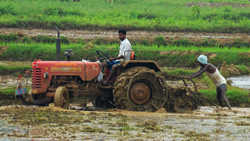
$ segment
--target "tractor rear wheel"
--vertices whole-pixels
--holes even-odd
[[[69,107],[69,94],[67,89],[68,88],[64,87],[61,86],[57,88],[55,92],[54,101],[54,106],[56,107],[60,107],[66,109],[70,108]]]
[[[116,105],[117,108],[125,109],[135,111],[149,111],[154,112],[161,108],[163,106],[164,102],[167,97],[167,89],[166,84],[163,78],[163,77],[158,74],[153,70],[145,67],[136,67],[127,70],[118,77],[116,82],[114,86],[113,95],[114,101]]]

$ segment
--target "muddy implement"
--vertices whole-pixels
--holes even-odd
[[[198,92],[196,84],[193,80],[189,80],[191,81],[193,85],[193,89],[189,87],[188,86],[186,81],[187,79],[186,77],[180,76],[170,75],[166,73],[162,74],[165,78],[167,84],[168,90],[168,97],[164,106],[165,110],[169,112],[176,112],[180,113],[187,112],[197,109],[198,105],[212,105],[218,107],[217,105],[204,95],[202,93]],[[184,86],[173,86],[169,84],[168,85],[168,81],[179,81],[181,80],[183,82]]]

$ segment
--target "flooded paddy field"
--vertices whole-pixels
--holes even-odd
[[[250,90],[250,76],[248,75],[244,76],[240,76],[227,78],[229,79],[227,80],[232,80],[232,85],[238,87],[245,89],[246,89]]]
[[[223,108],[207,107],[201,107],[194,112],[182,114],[162,112],[164,111],[154,113],[144,112],[134,112],[115,109],[101,109],[94,111],[66,110],[56,108],[51,105],[49,107],[27,106],[20,106],[16,105],[12,106],[6,106],[0,107],[0,140],[12,140],[16,139],[21,140],[33,139],[38,140],[226,140],[250,140],[250,121],[250,108],[233,108],[233,112]]]

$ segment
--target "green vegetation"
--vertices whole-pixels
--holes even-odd
[[[162,67],[166,66],[171,67],[190,67],[194,68],[198,67],[197,58],[200,54],[208,55],[209,62],[217,66],[221,65],[225,60],[228,65],[235,64],[233,65],[239,65],[250,66],[249,49],[244,47],[240,48],[235,48],[223,47],[225,48],[217,47],[208,47],[210,48],[191,46],[187,47],[183,46],[159,46],[155,45],[149,46],[137,45],[133,45],[133,49],[136,51],[140,50],[149,51],[159,51],[160,53],[145,52],[140,55],[140,59],[151,60],[156,60]],[[49,60],[55,60],[56,44],[46,44],[38,43],[40,44],[16,43],[4,43],[8,48],[4,51],[0,53],[0,60],[9,61],[34,61],[34,59]],[[96,45],[91,42],[86,43],[88,44],[71,44],[67,45],[65,44],[61,46],[61,59],[66,61],[66,57],[64,57],[64,53],[65,49],[73,49],[74,53],[72,60],[77,60],[79,61],[83,59],[92,61],[96,61],[96,60],[93,54],[98,49],[105,51],[105,49],[113,49],[117,50],[117,51],[110,51],[109,54],[112,57],[117,55],[118,49],[119,44],[105,45]],[[140,54],[136,53],[138,60]],[[242,66],[241,69],[245,70]]]
[[[249,91],[240,89],[241,88],[230,87],[229,88],[227,84],[228,89],[226,93],[226,95],[229,100],[231,105],[237,107],[245,106],[249,107],[250,105],[249,106],[250,99],[250,95]],[[218,103],[216,91],[215,87],[214,85],[214,90],[200,90],[200,92],[206,96],[211,100],[216,103]],[[226,106],[225,102],[224,105],[225,106]]]
[[[29,28],[53,28],[56,26],[62,29],[105,29],[103,30],[124,28],[128,30],[142,30],[175,31],[208,32],[248,32],[250,28],[249,22],[250,20],[249,0],[203,0],[204,3],[200,3],[196,0],[180,0],[176,1],[168,0],[114,0],[113,4],[104,2],[106,0],[83,0],[79,2],[73,2],[70,0],[62,2],[59,0],[11,0],[1,0],[0,11],[0,27]]]
[[[23,76],[25,73],[25,71],[31,71],[31,65],[29,66],[6,66],[0,65],[0,75],[7,75],[18,76],[20,74]]]
[[[153,46],[157,46],[158,48],[161,46],[175,46],[179,47],[183,46],[188,47],[218,47],[222,48],[226,47],[231,48],[249,48],[250,46],[250,40],[246,39],[229,39],[225,42],[224,40],[224,42],[219,39],[199,39],[195,40],[182,38],[181,39],[165,38],[162,36],[160,36],[153,39],[148,39],[134,38],[128,39],[130,40],[132,45]],[[32,43],[37,43],[54,44],[56,43],[56,39],[55,37],[47,36],[42,36],[40,35],[31,37],[25,36],[21,33],[13,34],[14,33],[7,35],[0,35],[0,42],[3,46],[7,43],[25,43],[29,44]],[[63,36],[60,36],[61,40],[61,44],[80,44],[84,45],[89,43],[90,42],[91,42],[96,45],[103,45],[118,44],[120,39],[116,38],[104,38],[88,39],[84,39],[84,40],[80,38],[77,39],[67,38]]]
[[[15,89],[3,89],[1,90],[0,91],[1,99],[13,99],[11,100],[15,99]]]

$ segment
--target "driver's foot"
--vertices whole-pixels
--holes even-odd
[[[103,84],[106,85],[107,85],[107,81],[104,81]]]
[[[104,86],[108,86],[108,85],[107,81],[102,81],[102,85]]]

